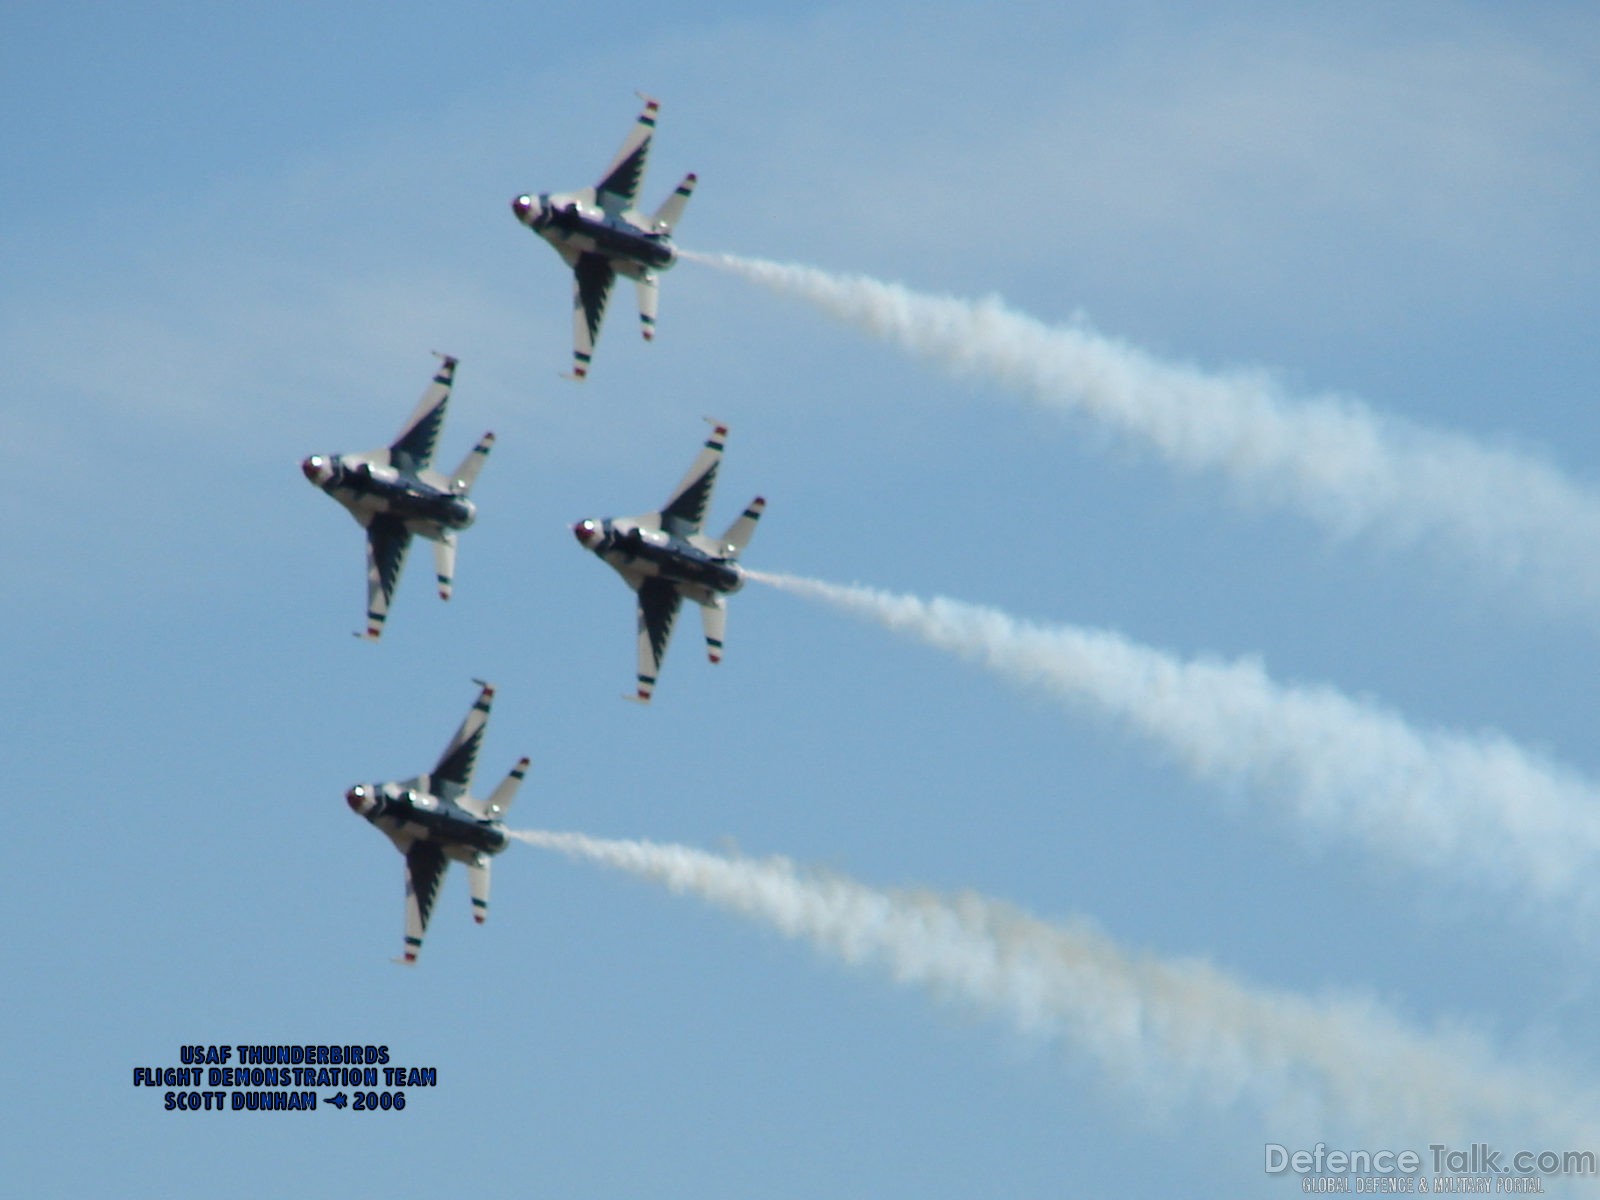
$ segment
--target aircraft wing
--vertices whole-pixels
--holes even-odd
[[[573,376],[581,380],[586,375],[600,329],[615,274],[609,258],[595,253],[584,253],[579,256],[574,266],[574,315],[573,319],[574,347]]]
[[[697,535],[711,498],[728,430],[725,425],[712,422],[713,430],[689,470],[661,510],[661,527],[674,535],[685,538]]]
[[[416,473],[430,465],[447,407],[457,359],[441,354],[441,363],[434,377],[413,411],[388,449],[387,463],[405,472]]]
[[[681,595],[674,584],[653,576],[641,583],[637,595],[638,650],[637,701],[646,702],[650,700],[681,601]]]
[[[480,682],[481,692],[430,774],[430,791],[442,799],[455,802],[469,790],[477,757],[489,716],[494,694],[494,686]]]
[[[633,208],[643,181],[659,105],[657,101],[646,98],[646,104],[595,190],[599,204],[609,215],[617,215]]]
[[[381,635],[394,589],[398,580],[412,535],[401,520],[387,514],[380,514],[373,517],[367,528],[368,600],[366,638],[375,640]]]
[[[448,863],[441,847],[429,840],[415,841],[406,854],[406,918],[404,962],[412,965],[416,960]]]

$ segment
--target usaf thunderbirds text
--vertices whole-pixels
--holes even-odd
[[[185,1045],[180,1048],[180,1066],[134,1067],[134,1087],[164,1088],[165,1111],[307,1111],[319,1108],[319,1089],[340,1089],[337,1094],[320,1096],[322,1105],[355,1111],[404,1111],[407,1088],[438,1086],[436,1067],[406,1067],[391,1063],[388,1046],[308,1044],[280,1045]]]

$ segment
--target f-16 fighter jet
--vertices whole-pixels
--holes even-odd
[[[578,542],[613,567],[637,593],[638,655],[637,694],[630,698],[642,703],[650,701],[680,602],[685,596],[700,605],[710,662],[721,662],[726,615],[725,598],[743,587],[744,573],[736,560],[752,536],[766,501],[758,496],[717,540],[705,537],[699,532],[713,489],[727,431],[726,426],[712,422],[715,428],[688,472],[661,510],[632,517],[582,520],[572,527]]]
[[[452,592],[457,533],[473,523],[477,510],[467,496],[495,439],[487,432],[448,478],[429,468],[449,399],[457,359],[440,354],[442,362],[431,383],[393,443],[368,453],[307,457],[300,466],[307,478],[347,508],[367,532],[368,606],[365,638],[377,639],[382,632],[394,591],[413,533],[433,541],[439,595],[448,601]]]
[[[570,377],[581,380],[586,376],[612,284],[618,272],[636,281],[643,338],[653,339],[658,302],[658,272],[672,267],[676,256],[669,237],[694,189],[697,176],[689,173],[653,215],[647,216],[634,208],[642,183],[659,105],[646,97],[646,106],[598,185],[575,192],[519,195],[511,203],[516,218],[550,243],[574,272],[574,361]]]
[[[490,888],[490,857],[504,850],[510,839],[502,821],[530,764],[524,756],[485,801],[469,796],[474,766],[488,719],[495,688],[478,679],[482,691],[432,771],[406,781],[352,786],[345,794],[349,807],[387,835],[405,857],[406,877],[404,963],[415,963],[449,860],[467,865],[474,919],[481,925],[486,920]]]

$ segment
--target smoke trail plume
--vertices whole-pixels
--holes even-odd
[[[1564,920],[1600,917],[1600,790],[1569,770],[1540,759],[1501,736],[1416,730],[1396,714],[1325,687],[1287,686],[1272,681],[1257,660],[1180,659],[1106,631],[1031,624],[990,608],[751,571],[751,578],[830,605],[963,657],[1023,687],[1044,692],[1073,708],[1109,716],[1150,738],[1192,775],[1270,800],[1317,830],[1354,839],[1376,857],[1470,876],[1512,898],[1554,907]]]
[[[1210,373],[1166,362],[1081,326],[1051,326],[1008,308],[996,298],[976,301],[924,294],[877,280],[727,255],[690,255],[696,260],[810,302],[828,314],[960,375],[991,379],[1047,407],[1078,413],[1157,450],[1166,459],[1185,468],[1221,470],[1253,495],[1300,509],[1341,534],[1366,533],[1454,553],[1498,581],[1531,588],[1544,604],[1587,614],[1600,607],[1600,495],[1568,480],[1553,466],[1537,458],[1377,414],[1356,400],[1334,397],[1290,399],[1262,372]]]
[[[1244,986],[1203,962],[1161,960],[1129,953],[1086,923],[1050,924],[980,895],[877,890],[835,875],[800,870],[786,859],[727,858],[680,846],[594,839],[579,834],[524,831],[516,835],[531,844],[621,870],[756,920],[851,964],[880,967],[898,981],[1009,1019],[1026,1033],[1060,1039],[1143,1105],[1167,1106],[1175,1101],[1255,1108],[1273,1133],[1326,1135],[1330,1127],[1403,1145],[1407,1137],[1458,1144],[1502,1133],[1539,1134],[1556,1144],[1595,1145],[1594,1097],[1577,1100],[1569,1083],[1497,1064],[1477,1039],[1463,1033],[1424,1034],[1409,1029],[1375,1002],[1348,998],[1317,1000]]]

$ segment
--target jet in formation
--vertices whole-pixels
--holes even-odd
[[[593,187],[574,192],[519,195],[511,203],[516,218],[550,243],[574,272],[574,338],[572,378],[586,377],[612,285],[619,272],[635,281],[643,338],[653,339],[658,305],[658,273],[671,267],[677,257],[669,236],[682,215],[697,180],[689,173],[651,216],[634,208],[642,184],[659,105],[646,97],[646,105],[602,179]]]
[[[452,593],[457,533],[473,523],[477,510],[467,496],[495,439],[487,432],[449,477],[429,469],[450,396],[457,359],[441,354],[442,363],[412,414],[390,446],[362,454],[314,455],[304,460],[301,467],[308,480],[345,506],[367,532],[368,606],[365,638],[376,639],[382,634],[394,590],[413,534],[433,541],[439,595],[446,600]]]
[[[349,807],[389,837],[405,858],[406,873],[404,963],[415,963],[448,864],[452,859],[467,865],[474,920],[481,925],[486,920],[490,890],[490,859],[511,841],[502,821],[529,766],[529,758],[523,757],[487,799],[479,800],[469,795],[474,766],[489,716],[494,687],[478,679],[482,691],[431,772],[403,781],[352,786],[345,794]]]
[[[714,428],[688,472],[660,510],[631,517],[581,520],[572,529],[579,543],[614,568],[637,594],[637,695],[628,698],[644,703],[650,701],[680,603],[685,596],[699,604],[711,663],[721,662],[726,615],[725,599],[743,586],[744,572],[737,560],[751,537],[766,503],[758,496],[717,540],[701,535],[700,528],[711,497],[728,427],[712,422]]]

